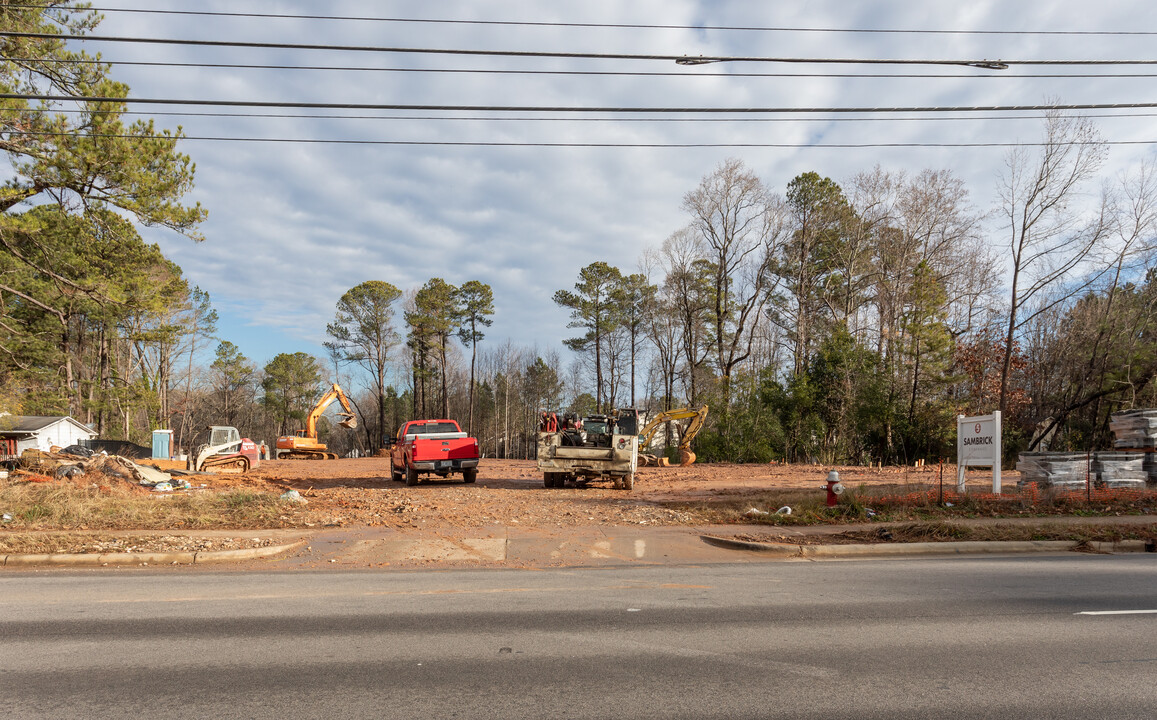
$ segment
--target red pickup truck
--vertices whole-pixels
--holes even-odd
[[[443,478],[453,473],[461,473],[466,484],[476,482],[479,457],[478,441],[464,433],[456,421],[448,419],[417,420],[404,423],[399,429],[396,437],[388,440],[391,453],[391,474],[394,481],[404,480],[408,486],[418,485],[420,473],[431,473]]]

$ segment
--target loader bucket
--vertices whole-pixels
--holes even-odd
[[[680,465],[690,465],[694,463],[696,458],[695,453],[689,450],[680,450]]]
[[[339,425],[343,427],[352,429],[357,427],[357,419],[355,415],[351,415],[347,416],[342,416],[345,418],[339,422]]]

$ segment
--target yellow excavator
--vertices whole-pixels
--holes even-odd
[[[691,421],[684,430],[680,439],[678,447],[679,451],[680,465],[689,465],[695,462],[696,457],[690,448],[691,442],[701,429],[707,416],[709,408],[705,405],[697,409],[689,408],[682,408],[660,412],[646,424],[639,434],[640,439],[639,444],[640,449],[649,448],[654,437],[659,428],[668,422],[690,418]],[[667,466],[671,463],[666,458],[648,454],[640,453],[639,458],[639,465],[650,465]]]
[[[310,411],[306,420],[306,427],[295,435],[278,437],[276,444],[275,459],[337,459],[337,453],[328,452],[326,445],[317,440],[317,421],[329,405],[335,400],[339,400],[345,412],[339,413],[340,420],[338,424],[351,429],[357,427],[357,418],[345,394],[338,384],[334,383],[330,389],[320,398]]]

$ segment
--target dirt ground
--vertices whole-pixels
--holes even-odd
[[[483,459],[476,484],[465,485],[459,477],[425,479],[415,488],[390,480],[388,458],[363,458],[325,461],[287,460],[266,461],[245,474],[198,475],[188,478],[194,485],[205,484],[210,490],[245,489],[266,492],[298,491],[308,502],[285,524],[310,527],[358,525],[398,527],[478,527],[505,525],[557,527],[591,525],[676,525],[696,522],[694,518],[667,505],[685,501],[738,500],[774,489],[814,490],[821,497],[828,472],[835,468],[846,486],[892,486],[902,490],[936,486],[940,478],[939,468],[878,468],[764,464],[696,464],[688,467],[640,468],[633,491],[615,490],[609,482],[594,482],[583,488],[546,489],[533,461]],[[968,485],[980,490],[991,486],[990,474],[970,471]],[[955,466],[944,465],[943,476],[946,489],[955,485]],[[1004,485],[1015,485],[1017,473],[1006,473]]]

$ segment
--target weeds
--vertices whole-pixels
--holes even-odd
[[[166,495],[145,491],[132,486],[114,486],[107,488],[81,488],[66,484],[28,483],[0,483],[0,510],[13,518],[2,526],[7,530],[71,529],[101,530],[167,528],[270,528],[292,523],[293,508],[274,494],[248,491],[235,491],[223,493],[205,492]]]
[[[935,523],[954,519],[1047,517],[1054,516],[1097,517],[1153,514],[1157,523],[1157,491],[1115,490],[1100,489],[1090,492],[1069,492],[1031,488],[1010,490],[1001,495],[974,492],[960,494],[924,487],[878,488],[860,487],[846,489],[835,507],[826,507],[824,492],[796,490],[769,491],[744,498],[668,504],[671,508],[697,516],[701,521],[720,524],[760,524],[786,526],[872,522],[912,522]],[[774,510],[784,506],[792,508],[791,514],[776,514]]]

